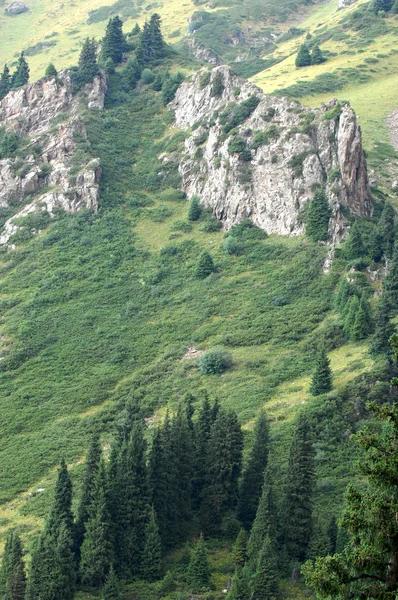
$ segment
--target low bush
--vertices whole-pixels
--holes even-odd
[[[202,375],[209,375],[220,374],[222,373],[233,365],[232,355],[227,351],[221,348],[216,347],[205,352],[199,359],[199,370]]]

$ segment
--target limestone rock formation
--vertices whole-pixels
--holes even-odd
[[[0,126],[7,132],[17,134],[21,148],[14,157],[0,159],[0,207],[14,208],[14,214],[6,223],[0,235],[0,244],[7,243],[11,236],[18,228],[12,220],[40,210],[47,210],[50,214],[57,208],[72,212],[85,208],[97,210],[99,191],[98,185],[101,174],[100,160],[89,155],[89,143],[84,123],[80,114],[82,99],[86,95],[89,108],[102,108],[106,89],[106,79],[102,76],[96,78],[92,85],[88,85],[78,95],[72,94],[72,87],[68,72],[65,71],[50,79],[43,79],[19,89],[11,91],[0,103]]]
[[[13,2],[5,8],[5,12],[11,15],[16,15],[24,13],[29,11],[29,8],[24,3],[19,1],[14,1],[16,2]]]
[[[198,194],[203,205],[210,208],[227,229],[248,217],[267,232],[285,235],[298,235],[303,233],[305,207],[312,197],[316,186],[324,185],[333,214],[330,225],[330,241],[333,245],[344,233],[340,204],[347,206],[354,214],[371,217],[373,210],[367,176],[366,162],[361,143],[361,132],[353,110],[347,105],[339,106],[335,100],[317,110],[312,110],[288,99],[263,94],[256,86],[235,76],[227,65],[212,69],[210,81],[206,82],[202,70],[180,86],[172,106],[175,111],[176,125],[181,128],[192,128],[192,135],[185,141],[185,153],[180,164],[184,190],[188,197]],[[253,113],[228,132],[225,127],[225,113],[254,95],[259,102]],[[233,141],[246,142],[247,151],[255,140],[260,141],[256,148],[242,154],[235,151]],[[216,76],[222,78],[223,90],[221,96],[214,96],[213,84]]]
[[[356,0],[338,0],[338,8],[342,9],[352,5],[352,4],[356,2]]]

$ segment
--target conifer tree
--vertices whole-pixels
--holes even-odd
[[[269,537],[267,536],[260,551],[257,568],[253,578],[251,600],[275,600],[279,595],[278,572],[275,555],[275,550]]]
[[[314,194],[313,198],[309,205],[306,215],[305,222],[305,230],[308,238],[315,242],[322,241],[326,241],[328,238],[328,229],[331,212],[325,192],[323,189],[317,189]]]
[[[45,77],[48,78],[52,78],[57,76],[57,71],[53,63],[50,63],[47,67],[45,71]]]
[[[59,534],[63,522],[71,532],[73,525],[72,502],[72,484],[65,460],[63,458],[61,461],[55,488],[54,500],[47,520],[45,526],[45,533],[56,538]]]
[[[326,61],[325,60],[320,47],[319,45],[315,45],[312,49],[311,56],[311,64],[314,65],[321,64]]]
[[[52,577],[52,585],[56,592],[54,597],[58,600],[72,600],[74,597],[76,577],[76,573],[73,549],[73,539],[71,530],[64,519],[61,525],[57,539],[55,550],[55,568]]]
[[[348,339],[352,339],[352,332],[356,317],[359,310],[360,304],[358,296],[354,295],[349,299],[346,305],[345,309],[342,314],[345,316],[344,321],[344,332]]]
[[[276,517],[276,509],[270,471],[268,468],[264,475],[263,480],[262,492],[254,522],[250,534],[247,546],[247,552],[249,561],[249,565],[255,572],[257,565],[259,553],[264,544],[264,542],[267,537],[274,543],[274,547],[276,547],[277,528]]]
[[[363,241],[361,232],[359,226],[358,221],[355,221],[351,229],[348,237],[344,245],[344,256],[349,260],[353,260],[361,257],[366,254],[366,250]]]
[[[80,567],[81,579],[83,583],[93,587],[99,587],[103,585],[112,561],[112,529],[109,503],[107,474],[102,460],[94,476],[94,483],[92,491],[92,500],[88,508],[89,517],[86,523],[84,539],[81,549],[81,556]]]
[[[375,318],[375,329],[370,348],[371,354],[375,356],[380,355],[384,355],[389,356],[389,341],[394,332],[395,328],[390,318],[390,308],[382,293],[382,295],[377,306]]]
[[[122,30],[123,24],[118,15],[109,19],[106,29],[105,35],[102,41],[101,54],[101,59],[104,63],[107,59],[111,59],[115,65],[122,63],[123,53],[126,49],[126,40]]]
[[[0,100],[1,100],[7,95],[11,88],[11,78],[9,69],[8,67],[6,63],[0,78]]]
[[[330,361],[328,357],[324,348],[322,348],[319,353],[317,358],[316,365],[311,384],[310,389],[310,393],[315,396],[325,393],[329,392],[332,388],[332,372],[330,366]]]
[[[395,220],[395,211],[389,203],[386,203],[382,212],[380,219],[378,223],[378,228],[382,241],[382,252],[387,258],[391,258],[393,254],[394,245],[396,229]]]
[[[176,541],[182,541],[187,538],[192,517],[192,481],[194,473],[194,448],[191,430],[188,421],[187,414],[182,405],[180,403],[177,413],[173,418],[171,422],[171,438],[172,446],[171,451],[174,458],[174,468],[176,476],[175,487],[174,502],[178,520],[178,525],[175,533]]]
[[[15,530],[11,530],[7,536],[6,543],[4,548],[2,564],[0,575],[0,593],[11,600],[25,600],[26,580],[25,569],[23,559],[23,550],[21,541],[19,535]]]
[[[227,596],[227,600],[251,600],[250,579],[249,573],[247,568],[237,567],[235,571],[232,581],[231,587],[229,591]]]
[[[330,549],[330,553],[331,555],[335,554],[337,546],[338,528],[336,517],[333,516],[330,520],[327,532],[328,538],[329,536]]]
[[[335,300],[335,305],[337,310],[341,312],[343,316],[346,314],[347,305],[350,300],[352,296],[359,296],[358,289],[344,277],[340,282],[339,286]]]
[[[265,469],[267,467],[269,447],[269,426],[265,413],[261,411],[256,423],[254,434],[254,442],[250,452],[246,468],[243,473],[242,479],[239,492],[238,511],[238,516],[240,520],[246,528],[250,528],[255,518],[258,504],[261,494]]]
[[[398,312],[398,243],[394,247],[392,258],[389,262],[387,275],[385,277],[383,281],[382,292],[385,301],[389,306],[391,311],[391,315],[396,315]]]
[[[208,395],[206,394],[199,412],[198,420],[195,424],[195,444],[194,473],[192,490],[193,506],[195,509],[199,508],[206,476],[206,464],[204,459],[208,454],[208,446],[210,437],[211,427],[215,419],[214,413],[212,410]]]
[[[372,229],[370,234],[369,239],[367,246],[368,249],[367,252],[372,260],[378,262],[382,259],[383,255],[383,248],[384,244],[382,235],[379,227]]]
[[[137,83],[140,78],[141,72],[141,68],[136,58],[130,57],[127,62],[126,66],[123,72],[122,76],[128,90],[134,89]]]
[[[307,553],[307,558],[312,560],[322,556],[326,556],[330,554],[331,548],[331,542],[327,532],[319,520],[314,520],[312,531]]]
[[[161,540],[157,523],[155,511],[152,507],[147,525],[145,531],[145,543],[143,555],[141,572],[145,580],[152,582],[160,579],[162,571],[162,553]]]
[[[215,271],[215,267],[212,256],[207,251],[203,251],[199,256],[197,264],[195,270],[195,279],[204,279],[208,277],[211,273]]]
[[[199,592],[203,590],[211,588],[211,574],[207,554],[207,549],[202,533],[192,552],[190,562],[188,568],[188,581],[193,592]]]
[[[104,586],[102,590],[101,596],[101,600],[120,600],[121,596],[120,589],[120,585],[118,577],[112,565],[111,566]]]
[[[27,62],[24,56],[24,52],[21,52],[20,56],[17,63],[16,69],[12,75],[11,80],[11,86],[13,89],[21,87],[27,84],[29,80],[29,76],[30,70]]]
[[[299,49],[295,62],[296,67],[298,68],[311,65],[311,57],[308,48],[306,44],[302,44]]]
[[[302,413],[297,420],[290,449],[288,468],[286,491],[285,536],[287,552],[291,559],[301,561],[305,558],[311,534],[312,521],[313,493],[315,481],[314,460],[314,453],[309,424],[307,419]]]
[[[99,69],[97,61],[96,50],[96,45],[95,40],[87,37],[84,42],[82,48],[79,58],[78,67],[78,79],[80,84],[83,85],[92,82],[94,78],[99,74]]]
[[[237,568],[242,568],[245,564],[247,557],[247,551],[248,535],[247,531],[243,528],[241,528],[237,537],[234,545],[232,550],[233,560]]]
[[[84,476],[81,496],[77,511],[77,519],[75,525],[75,550],[78,557],[80,554],[80,548],[83,542],[85,531],[87,520],[88,522],[90,508],[94,498],[95,480],[101,457],[101,447],[98,433],[94,433],[91,442],[87,457]]]
[[[189,206],[188,215],[188,220],[191,221],[195,221],[199,219],[201,214],[201,208],[198,195],[193,195]]]
[[[353,323],[350,329],[350,338],[355,341],[363,339],[371,333],[373,326],[372,320],[370,314],[370,307],[368,301],[363,294],[358,306]]]
[[[165,45],[161,31],[161,17],[156,13],[151,16],[150,23],[146,22],[144,25],[136,52],[138,62],[142,64],[154,60],[161,58],[165,56]]]

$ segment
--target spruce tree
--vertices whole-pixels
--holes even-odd
[[[373,356],[382,355],[389,356],[390,352],[389,341],[394,332],[395,328],[390,318],[391,311],[387,302],[382,294],[377,306],[375,318],[375,330],[371,342],[370,351]]]
[[[247,568],[237,567],[235,571],[234,575],[232,579],[231,587],[227,595],[227,600],[251,600],[250,579],[249,573]]]
[[[392,258],[389,262],[388,267],[388,271],[384,279],[382,288],[382,292],[385,302],[389,305],[391,312],[392,317],[398,313],[398,243],[394,247]]]
[[[274,600],[279,596],[278,572],[275,555],[275,550],[269,537],[267,536],[263,543],[259,556],[257,568],[253,578],[251,600]]]
[[[25,600],[26,580],[25,569],[23,559],[23,550],[20,538],[17,531],[13,530],[8,533],[4,549],[3,556],[2,565],[0,573],[0,593],[12,600]]]
[[[307,552],[307,558],[312,560],[322,556],[326,556],[330,554],[331,548],[331,542],[327,532],[324,527],[319,520],[314,520],[311,536]]]
[[[297,420],[290,449],[287,478],[286,491],[285,536],[286,548],[290,559],[301,561],[305,558],[311,534],[312,521],[313,493],[315,482],[314,459],[314,451],[311,438],[309,422],[302,413]]]
[[[344,256],[349,260],[353,260],[361,257],[366,254],[366,250],[363,241],[361,232],[359,226],[358,221],[355,221],[349,233],[349,235],[344,245]]]
[[[322,348],[319,353],[316,361],[316,365],[311,384],[309,392],[314,396],[329,392],[332,388],[332,372],[330,366],[330,361],[328,357],[324,348]]]
[[[368,302],[364,295],[362,295],[358,308],[356,312],[354,320],[350,329],[350,339],[357,341],[365,338],[372,332],[373,325],[370,313],[370,307]]]
[[[126,66],[122,73],[123,81],[128,91],[135,88],[137,83],[140,78],[141,73],[141,69],[138,62],[136,58],[130,57],[127,62]]]
[[[315,45],[312,49],[311,56],[311,64],[314,65],[321,64],[326,61],[325,60],[320,47],[319,45]]]
[[[120,585],[119,580],[117,575],[112,565],[111,566],[104,586],[102,590],[101,596],[101,600],[121,600]]]
[[[213,411],[207,394],[206,394],[199,412],[198,418],[195,424],[195,430],[194,437],[195,441],[194,472],[192,490],[193,507],[198,510],[202,497],[202,491],[205,483],[206,475],[206,463],[204,459],[208,454],[208,447],[211,429],[215,416]]]
[[[27,62],[24,56],[24,53],[22,52],[18,60],[17,64],[16,69],[12,75],[11,80],[11,88],[15,89],[23,86],[27,84],[29,80],[29,76],[30,70]]]
[[[232,551],[233,561],[237,568],[242,568],[245,564],[247,557],[247,551],[248,535],[247,531],[243,528],[241,528],[237,537],[234,545]]]
[[[151,16],[150,23],[151,45],[151,58],[157,59],[165,57],[165,45],[162,34],[161,29],[161,18],[159,14],[155,13]]]
[[[250,534],[247,546],[247,552],[250,566],[254,572],[257,567],[259,553],[267,537],[276,545],[277,532],[276,513],[276,509],[270,471],[268,468],[264,475],[263,480],[262,492],[254,522]]]
[[[327,534],[329,538],[330,548],[330,554],[333,555],[335,554],[337,547],[338,527],[336,517],[333,516],[330,520],[329,525],[327,530]]]
[[[341,281],[335,299],[335,305],[336,309],[340,311],[343,316],[348,312],[347,308],[348,303],[353,296],[359,296],[358,289],[344,277]]]
[[[212,256],[207,251],[203,251],[199,256],[197,264],[195,270],[195,279],[206,279],[211,273],[215,271],[215,267]]]
[[[328,229],[331,213],[326,195],[324,189],[317,189],[314,194],[313,198],[309,205],[306,215],[305,222],[305,230],[308,238],[315,242],[322,241],[326,241],[328,238]]]
[[[383,245],[384,247],[383,238],[380,230],[378,226],[372,230],[370,234],[367,246],[367,252],[371,259],[378,263],[382,259],[383,255]]]
[[[382,252],[387,258],[391,258],[393,254],[394,245],[396,229],[395,220],[395,211],[389,203],[386,203],[382,212],[380,219],[378,223],[378,228],[382,241]]]
[[[195,221],[199,219],[201,214],[201,208],[198,195],[193,195],[189,206],[188,215],[188,220],[191,221]]]
[[[73,539],[71,530],[64,519],[61,525],[55,548],[55,568],[52,577],[52,585],[56,592],[55,597],[59,600],[72,600],[74,597],[76,577],[75,561],[73,551]]]
[[[311,65],[311,57],[308,48],[306,44],[302,44],[299,49],[295,62],[295,66],[298,68]]]
[[[192,518],[192,482],[194,474],[194,447],[191,430],[189,424],[186,411],[180,403],[177,413],[173,418],[171,422],[171,440],[172,444],[171,451],[174,458],[174,471],[177,477],[175,484],[174,504],[178,520],[178,525],[176,528],[176,541],[183,541],[187,538]]]
[[[211,588],[211,574],[207,554],[207,549],[202,533],[192,552],[187,574],[190,587],[193,592],[199,592]]]
[[[109,19],[106,29],[105,35],[102,41],[101,52],[101,59],[104,64],[107,59],[111,59],[115,65],[122,63],[123,53],[126,49],[126,40],[122,30],[123,24],[118,15]]]
[[[0,78],[0,100],[1,100],[7,95],[11,88],[11,81],[10,72],[8,67],[7,64],[4,67],[3,71]]]
[[[59,534],[63,522],[71,532],[73,525],[72,502],[72,484],[65,460],[63,458],[61,461],[55,488],[54,500],[47,520],[45,526],[45,534],[56,538]]]
[[[157,523],[155,511],[152,507],[147,525],[145,531],[145,543],[142,561],[141,573],[144,579],[150,582],[160,579],[162,571],[162,547],[161,540]]]
[[[50,63],[47,67],[45,71],[45,78],[52,78],[57,76],[57,71],[53,63]]]
[[[269,426],[265,413],[261,411],[256,423],[254,434],[254,441],[249,456],[247,464],[243,474],[239,492],[238,513],[238,517],[245,527],[249,529],[255,518],[258,504],[260,498],[264,475],[268,460],[269,444]]]
[[[86,523],[84,539],[81,549],[80,574],[82,582],[87,585],[94,587],[99,587],[103,585],[112,561],[112,526],[110,512],[107,474],[102,460],[94,476],[94,483],[92,491],[92,500],[88,509],[89,517]]]
[[[99,70],[96,53],[96,41],[87,37],[84,42],[82,48],[79,58],[78,67],[78,78],[79,84],[83,85],[92,82],[94,78],[99,74]]]
[[[357,314],[360,306],[360,302],[358,296],[354,295],[349,299],[346,305],[345,309],[343,312],[344,319],[344,323],[343,328],[344,328],[344,332],[348,339],[352,339],[352,332]]]

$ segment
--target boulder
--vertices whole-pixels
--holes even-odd
[[[24,13],[30,10],[28,6],[27,6],[22,2],[18,1],[14,1],[16,2],[13,2],[4,9],[7,14],[16,15]]]

